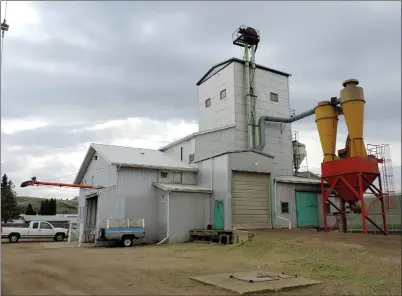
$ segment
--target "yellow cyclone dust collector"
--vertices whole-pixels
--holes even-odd
[[[349,157],[366,157],[367,155],[363,139],[364,106],[365,102],[364,97],[363,88],[357,86],[359,83],[359,81],[355,79],[350,79],[343,82],[344,87],[340,92],[340,101],[342,110],[346,123],[348,129],[350,144],[348,153]]]
[[[323,101],[318,103],[317,107],[315,108],[315,112],[316,122],[321,144],[323,150],[324,156],[323,162],[325,162],[337,159],[335,154],[336,144],[337,131],[338,121],[338,112],[335,107],[331,103],[330,101]]]

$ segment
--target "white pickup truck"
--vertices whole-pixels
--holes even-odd
[[[68,229],[62,228],[56,228],[48,222],[40,221],[32,221],[28,224],[23,224],[19,225],[15,224],[9,227],[5,225],[1,227],[1,238],[8,238],[11,243],[15,243],[19,241],[19,239],[24,238],[36,239],[51,238],[57,241],[62,241],[69,236]]]

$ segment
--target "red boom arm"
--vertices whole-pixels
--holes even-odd
[[[23,182],[22,181],[21,187],[24,187],[38,185],[36,186],[43,185],[48,186],[67,187],[75,188],[94,189],[101,189],[105,187],[99,186],[95,186],[80,184],[56,183],[58,182],[45,182],[37,181],[35,177],[31,180]]]

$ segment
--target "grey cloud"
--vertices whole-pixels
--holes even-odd
[[[260,29],[261,41],[257,54],[257,63],[292,73],[290,88],[291,107],[298,113],[313,107],[319,101],[338,95],[343,80],[351,77],[358,78],[365,89],[366,99],[366,123],[365,136],[387,143],[400,136],[401,86],[401,52],[400,2],[381,3],[369,2],[239,2],[111,2],[34,2],[40,12],[48,39],[34,42],[6,35],[2,82],[2,119],[10,119],[27,116],[51,118],[61,123],[52,126],[11,135],[2,135],[3,144],[24,146],[23,151],[13,151],[13,158],[20,153],[40,154],[49,146],[54,151],[92,141],[105,142],[114,137],[123,135],[124,131],[112,129],[71,134],[67,124],[78,120],[87,122],[83,126],[89,126],[110,120],[141,116],[165,121],[174,118],[196,121],[198,114],[197,81],[212,65],[233,56],[241,57],[240,50],[231,44],[231,34],[241,23]],[[155,24],[155,35],[141,36],[141,27],[144,23]],[[295,125],[296,129],[307,130],[315,129],[314,120],[307,119]],[[56,67],[53,73],[40,68],[41,62]],[[388,131],[378,134],[378,127]],[[88,41],[89,45],[79,43],[80,40]]]

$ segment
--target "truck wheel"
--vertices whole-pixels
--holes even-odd
[[[9,238],[9,242],[12,243],[17,243],[19,241],[19,237],[20,238],[18,233],[11,233],[8,238]]]
[[[59,233],[55,235],[54,240],[60,242],[64,240],[65,236],[63,233]]]
[[[133,242],[133,239],[130,237],[123,237],[121,241],[122,246],[124,247],[128,247],[132,246]]]

